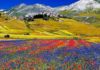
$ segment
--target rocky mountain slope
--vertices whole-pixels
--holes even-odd
[[[67,10],[75,10],[79,11],[82,10],[80,11],[84,10],[92,8],[90,9],[96,9],[100,8],[100,3],[98,1],[94,0],[80,0],[76,2],[71,4],[72,5],[67,6],[69,5],[58,7],[52,7],[40,4],[36,4],[32,5],[21,4],[18,6],[14,7],[8,11],[8,14],[11,15],[17,16],[21,16],[29,14],[33,15],[39,13],[45,13],[43,12],[47,13],[51,14],[49,13],[56,14],[60,11]]]

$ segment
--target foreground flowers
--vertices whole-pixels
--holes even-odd
[[[87,42],[83,40],[27,40],[23,41],[12,41],[4,42],[0,42],[0,69],[3,70],[9,69],[10,70],[17,70],[15,69],[22,70],[97,70],[99,69],[100,61],[100,44],[96,44]]]

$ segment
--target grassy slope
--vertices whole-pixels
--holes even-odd
[[[66,37],[71,38],[70,36],[76,36],[76,34],[78,35],[82,34],[91,36],[98,35],[99,37],[100,33],[100,28],[97,28],[91,25],[88,25],[81,22],[76,21],[72,19],[62,19],[61,17],[60,21],[55,21],[51,19],[47,21],[46,21],[42,19],[36,19],[35,21],[31,22],[29,22],[31,30],[30,31],[31,32],[30,35],[26,36],[27,35],[23,35],[28,32],[29,32],[29,29],[28,30],[24,22],[20,20],[17,20],[13,18],[8,19],[10,20],[5,20],[5,17],[0,17],[0,37],[4,37],[5,34],[10,34],[11,36],[11,38],[26,38],[24,39],[28,38],[26,39],[31,38],[43,38],[44,40],[45,36],[49,36],[45,38],[51,39],[49,38],[55,38],[53,37],[58,38],[62,38]],[[18,34],[17,36],[15,35]]]
[[[96,19],[96,22],[92,23],[93,26],[100,28],[100,14],[97,14],[94,12],[85,13],[87,12],[82,12],[77,15],[79,16],[92,16],[96,17],[97,21]]]
[[[7,17],[5,16],[1,16],[0,19],[0,33],[6,33],[10,34],[8,33],[15,34],[22,34],[20,33],[24,34],[23,33],[28,31],[26,30],[27,28],[24,23],[23,21],[14,19],[12,18],[8,18],[10,19],[6,20]]]
[[[75,16],[80,17],[88,16],[89,17],[95,17],[95,19],[91,18],[93,19],[88,19],[88,21],[84,19],[76,18],[81,21],[86,21],[90,23],[90,25],[92,25],[96,27],[100,28],[100,14],[95,12],[96,11],[90,10],[77,13],[74,11],[70,10],[66,10],[61,12],[60,13],[60,14],[65,15],[67,15],[67,17],[70,16],[68,17],[75,19],[75,17]],[[94,22],[94,20],[95,20],[95,21]],[[73,18],[73,17],[74,17],[74,18]]]
[[[31,28],[33,28],[35,30],[44,30],[50,32],[55,32],[61,30],[66,30],[74,34],[84,34],[92,36],[96,35],[100,35],[100,32],[97,31],[100,31],[100,28],[97,28],[91,25],[86,24],[79,22],[76,21],[71,19],[59,19],[63,21],[60,22],[51,20],[47,21],[40,19],[38,19],[36,20],[35,21],[30,23]]]

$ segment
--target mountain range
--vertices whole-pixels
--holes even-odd
[[[69,10],[73,10],[80,11],[81,10],[82,11],[89,8],[94,9],[100,8],[100,4],[98,0],[80,0],[76,2],[71,4],[71,5],[62,6],[58,7],[52,7],[41,4],[28,5],[24,4],[24,3],[12,8],[9,10],[8,9],[8,14],[11,15],[17,16],[24,15],[33,14],[47,12],[47,13],[51,13],[55,14],[59,12],[60,11]]]

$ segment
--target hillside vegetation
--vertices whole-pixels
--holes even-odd
[[[94,25],[96,27],[100,28],[100,10],[95,11],[83,12],[82,12],[77,15],[81,17],[82,16],[94,17],[90,19],[88,19],[88,23],[90,23],[90,25]]]
[[[18,34],[28,31],[26,30],[27,28],[23,21],[19,20],[16,19],[3,14],[4,15],[0,16],[0,33],[9,33],[7,34],[11,33],[14,34],[12,33],[17,34]]]
[[[55,20],[51,18],[49,20],[37,19],[33,20],[35,21],[28,22],[26,23],[25,21],[16,19],[17,18],[13,18],[6,15],[2,15],[1,17],[0,15],[0,36],[1,38],[4,37],[5,34],[9,34],[11,36],[9,37],[16,38],[39,38],[43,37],[44,38],[55,38],[53,37],[63,38],[67,37],[70,38],[78,36],[98,36],[96,37],[100,36],[100,28],[96,28],[95,26],[89,24],[85,24],[82,22],[77,21],[73,19],[61,18],[58,19],[60,20]],[[28,24],[28,28],[27,26]],[[49,37],[46,37],[47,36]]]
[[[73,19],[80,22],[84,22],[83,23],[92,25],[98,28],[100,27],[100,9],[96,9],[94,10],[90,8],[88,8],[84,11],[78,11],[70,10],[66,10],[59,12],[62,16],[63,14],[63,17]]]
[[[100,31],[100,28],[97,28],[91,25],[86,24],[76,21],[72,19],[59,19],[62,21],[58,22],[60,21],[49,20],[47,21],[40,19],[38,19],[33,22],[30,22],[31,29],[32,27],[34,31],[35,30],[44,30],[52,33],[60,30],[66,30],[74,34],[81,35],[88,35],[92,36],[96,35],[100,35],[100,32],[97,31]]]

